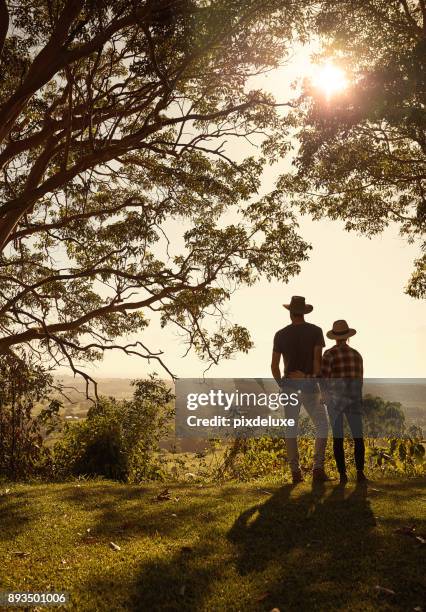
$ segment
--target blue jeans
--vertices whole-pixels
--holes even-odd
[[[330,422],[333,434],[333,446],[334,456],[338,470],[340,474],[345,474],[346,470],[343,441],[344,437],[344,417],[346,417],[354,442],[354,456],[356,469],[360,471],[364,470],[365,458],[365,448],[363,434],[362,409],[362,399],[361,394],[355,386],[339,385],[336,381],[334,388],[330,389],[327,399],[327,405]]]
[[[287,393],[291,393],[300,391],[299,396],[300,400],[297,406],[285,406],[285,418],[295,420],[295,426],[286,436],[286,442],[287,454],[290,468],[292,472],[296,472],[300,470],[298,442],[297,438],[298,432],[298,426],[301,404],[302,404],[314,424],[315,430],[315,437],[314,458],[313,469],[324,469],[325,453],[328,434],[328,424],[326,412],[321,396],[318,384],[314,379],[282,379],[281,389]]]

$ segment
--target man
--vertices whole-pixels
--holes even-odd
[[[286,407],[286,418],[295,420],[295,428],[286,438],[287,453],[294,485],[303,480],[300,468],[297,438],[300,409],[301,402],[315,425],[315,443],[313,473],[313,481],[322,482],[329,480],[324,471],[325,452],[328,432],[328,426],[325,408],[322,402],[316,377],[320,376],[322,351],[325,344],[321,328],[305,321],[304,316],[313,310],[313,306],[305,303],[305,298],[301,296],[292,296],[290,304],[283,305],[290,313],[291,324],[278,331],[274,338],[271,369],[273,376],[280,387],[285,383],[287,388],[297,381],[289,382],[293,379],[312,379],[311,381],[305,380],[297,386],[302,388],[301,401],[297,406]],[[284,363],[284,376],[281,375],[280,364],[281,355]]]
[[[348,339],[356,334],[356,330],[349,327],[345,320],[338,320],[333,323],[332,329],[326,334],[328,338],[335,340],[336,345],[324,353],[321,372],[324,379],[332,379],[324,388],[326,402],[333,434],[333,447],[335,460],[340,476],[340,481],[343,485],[348,481],[346,470],[343,440],[344,436],[343,425],[343,416],[346,416],[354,441],[354,455],[358,482],[365,483],[367,479],[364,473],[365,449],[363,436],[362,407],[363,359],[359,352],[348,345]]]

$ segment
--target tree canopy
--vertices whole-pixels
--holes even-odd
[[[319,219],[325,216],[343,220],[347,230],[356,230],[371,236],[380,232],[391,223],[398,223],[401,233],[411,241],[420,243],[422,252],[406,290],[413,297],[426,297],[426,244],[424,240],[426,217],[426,6],[424,0],[325,0],[318,3],[310,27],[322,43],[322,49],[316,60],[330,58],[348,74],[349,86],[328,101],[306,81],[291,121],[297,126],[300,148],[294,162],[294,171],[280,178],[279,189],[289,194],[295,206]]]
[[[251,346],[248,331],[227,321],[223,306],[236,285],[253,283],[260,275],[285,280],[297,272],[309,246],[295,233],[295,215],[279,193],[256,199],[263,165],[278,153],[286,152],[286,127],[271,96],[249,87],[250,77],[275,67],[286,58],[293,35],[304,36],[302,4],[289,0],[0,0],[0,353],[64,364],[87,377],[76,363],[100,358],[105,350],[115,349],[161,361],[161,353],[149,349],[142,339],[151,312],[159,313],[163,325],[172,323],[185,333],[188,344],[210,363]],[[227,152],[226,140],[262,142],[261,154],[233,160]],[[128,344],[116,340],[138,332],[141,340]],[[183,238],[178,240],[172,226],[181,228]]]

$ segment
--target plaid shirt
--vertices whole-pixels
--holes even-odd
[[[355,350],[345,343],[340,343],[324,352],[322,362],[321,377],[326,378],[354,378],[363,380],[363,361],[361,355]]]

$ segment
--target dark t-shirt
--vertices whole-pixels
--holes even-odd
[[[285,375],[292,371],[299,370],[307,374],[313,375],[314,351],[314,347],[319,346],[324,347],[325,345],[322,328],[307,322],[299,324],[291,324],[280,330],[275,334],[273,348],[274,352],[281,353],[287,363],[285,370]]]

